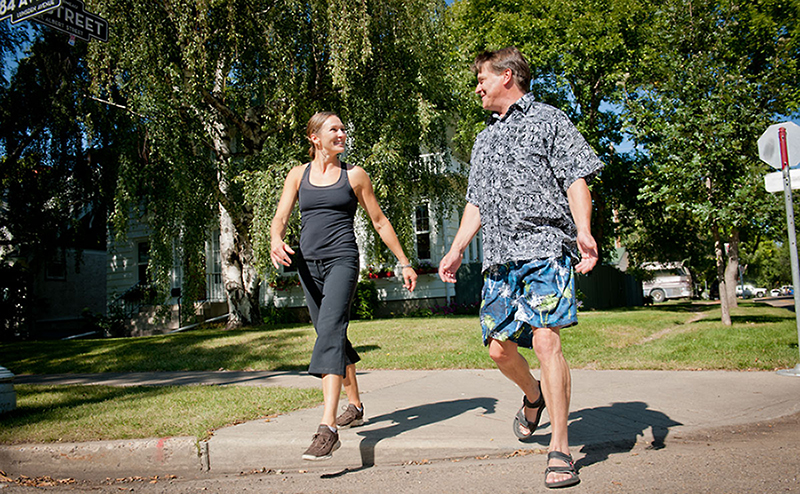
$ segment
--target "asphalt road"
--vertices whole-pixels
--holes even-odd
[[[669,437],[663,447],[655,448],[641,440],[634,444],[614,444],[575,452],[582,480],[580,485],[564,490],[571,493],[752,493],[757,494],[800,493],[800,413],[769,422],[707,430]],[[463,494],[552,492],[543,486],[544,451],[524,450],[519,456],[431,461],[424,458],[406,464],[377,466],[361,469],[331,468],[322,463],[312,463],[306,470],[284,471],[260,471],[221,475],[201,474],[191,478],[127,478],[73,483],[68,479],[16,479],[12,482],[0,482],[0,494],[53,492],[58,493],[74,492],[117,493],[124,492],[193,494],[209,492],[222,494],[247,492],[270,493],[341,493],[362,494],[385,493],[399,494],[454,493]],[[45,485],[49,480],[56,485]]]

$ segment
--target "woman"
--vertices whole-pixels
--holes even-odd
[[[404,252],[393,228],[378,204],[369,175],[361,168],[340,162],[338,155],[345,151],[346,132],[338,115],[321,111],[310,118],[307,128],[310,162],[292,169],[288,174],[271,228],[271,259],[275,267],[291,265],[294,252],[283,240],[292,210],[298,199],[301,213],[300,249],[297,268],[317,337],[308,372],[323,379],[324,411],[320,426],[303,458],[309,460],[327,460],[339,446],[338,429],[363,424],[363,405],[360,400],[356,378],[355,363],[360,359],[347,337],[350,308],[359,276],[359,256],[353,224],[358,203],[364,208],[381,239],[397,257],[401,265],[405,288],[413,292],[417,276]],[[335,416],[342,385],[346,393],[349,404],[341,416]]]

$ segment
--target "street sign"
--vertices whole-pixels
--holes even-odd
[[[10,17],[12,23],[17,23],[56,8],[60,6],[62,0],[0,0],[0,21]]]
[[[800,127],[790,122],[770,126],[758,140],[759,157],[772,166],[779,169],[784,193],[784,201],[786,210],[790,257],[795,308],[800,307],[800,259],[798,259],[797,240],[795,228],[794,209],[792,196],[793,180],[790,167],[800,162]],[[778,374],[782,375],[800,377],[800,362],[793,369],[779,370]],[[798,337],[800,341],[800,315],[796,311],[795,315]],[[770,190],[769,180],[765,177],[765,186]]]
[[[767,174],[764,178],[766,190],[771,193],[783,191],[784,187],[783,180],[783,175],[781,171],[777,171]],[[800,169],[790,169],[791,189],[800,189]]]
[[[800,127],[791,121],[787,122],[771,125],[762,135],[758,140],[759,158],[763,161],[769,164],[774,168],[781,170],[781,157],[778,134],[780,128],[784,128],[786,132],[786,140],[789,162],[789,166],[793,167],[800,163]]]
[[[61,0],[60,7],[38,16],[32,19],[36,21],[71,35],[88,42],[91,37],[102,41],[107,41],[109,28],[108,23],[105,19],[93,13],[85,11],[84,3],[80,0]]]

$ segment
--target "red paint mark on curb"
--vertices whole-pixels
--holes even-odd
[[[157,444],[156,450],[155,461],[158,463],[164,463],[164,443],[170,438],[160,438]]]

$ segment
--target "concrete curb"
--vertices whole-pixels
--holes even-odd
[[[0,465],[8,472],[21,472],[30,477],[44,476],[59,477],[103,477],[111,475],[115,477],[182,475],[198,474],[202,469],[203,460],[196,437],[171,437],[167,438],[84,442],[78,443],[34,444],[24,444],[9,446],[0,446]]]

